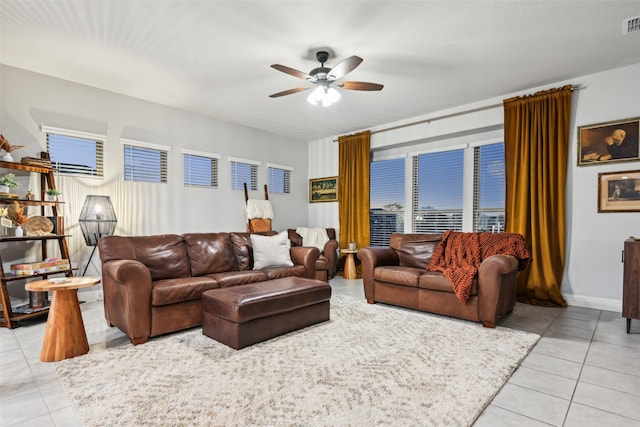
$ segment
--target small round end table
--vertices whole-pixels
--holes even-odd
[[[341,249],[340,252],[347,255],[346,256],[344,268],[344,273],[343,278],[349,280],[358,278],[357,271],[355,265],[355,261],[354,256],[357,252],[357,250],[345,249]]]
[[[99,277],[68,277],[63,280],[40,280],[27,283],[25,289],[35,292],[53,291],[40,357],[42,362],[53,362],[71,358],[88,353],[89,348],[83,321],[77,296],[77,289],[93,286],[101,282]]]

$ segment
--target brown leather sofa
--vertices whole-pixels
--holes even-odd
[[[316,262],[316,279],[327,282],[336,274],[338,243],[336,239],[336,233],[334,228],[326,228],[327,234],[330,240],[325,244],[324,249],[320,251],[319,259]],[[293,229],[287,229],[288,237],[291,242],[292,247],[303,246],[303,238]]]
[[[315,278],[319,252],[317,248],[303,247],[291,247],[290,253],[293,266],[271,267],[260,270],[253,270],[253,250],[249,233],[215,233],[174,234],[138,237],[106,236],[99,241],[102,270],[105,316],[109,324],[117,327],[128,335],[133,344],[145,343],[150,337],[201,325],[201,294],[207,290],[257,282],[286,277],[298,277]]]
[[[358,256],[362,263],[363,285],[367,302],[372,304],[378,302],[479,322],[486,327],[495,327],[498,321],[511,311],[516,303],[517,277],[519,261],[516,257],[509,255],[493,255],[483,260],[473,281],[468,301],[464,304],[457,298],[451,283],[441,272],[427,271],[434,250],[442,240],[442,234],[405,234],[395,233],[391,236],[389,248],[381,247],[360,248]]]

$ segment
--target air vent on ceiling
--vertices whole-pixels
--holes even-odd
[[[633,32],[637,32],[640,31],[640,16],[638,16],[634,17],[628,18],[623,21],[623,34],[629,34]]]

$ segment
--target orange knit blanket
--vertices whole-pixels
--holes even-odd
[[[482,261],[490,256],[498,254],[511,255],[517,258],[519,262],[518,270],[522,270],[529,265],[530,257],[527,245],[523,236],[517,233],[485,233],[457,232],[449,230],[444,233],[442,240],[435,250],[427,270],[432,271],[441,271],[446,278],[451,282],[457,298],[465,305],[471,292],[473,280],[476,275]]]

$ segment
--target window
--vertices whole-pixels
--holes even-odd
[[[504,231],[505,213],[505,177],[504,144],[502,142],[474,147],[474,231],[481,232],[489,231],[494,232]]]
[[[125,181],[135,181],[161,183],[167,183],[167,153],[170,148],[153,144],[144,143],[121,139],[121,141],[124,145],[124,177]]]
[[[447,230],[462,231],[463,199],[463,185],[464,149],[421,154],[413,157],[413,186],[412,190],[413,198],[412,226],[413,232],[424,233],[441,233]]]
[[[43,126],[41,131],[46,132],[47,148],[54,170],[59,173],[80,176],[86,176],[103,177],[103,147],[105,136],[89,134],[82,132],[53,128]]]
[[[255,161],[232,158],[230,158],[231,164],[231,181],[232,189],[237,190],[244,190],[244,183],[247,183],[247,190],[257,190],[258,186],[258,167],[261,163]]]
[[[388,246],[391,233],[404,231],[405,163],[405,157],[387,160],[375,161],[370,164],[370,246]]]
[[[268,164],[268,188],[269,192],[278,193],[282,193],[289,194],[291,191],[290,187],[291,185],[291,171],[293,168],[287,166],[283,166]]]
[[[183,150],[184,185],[190,187],[195,187],[218,188],[218,163],[219,155],[206,153],[201,153],[193,151]]]

